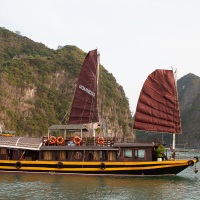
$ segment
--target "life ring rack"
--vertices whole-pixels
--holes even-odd
[[[104,138],[102,137],[98,137],[97,142],[98,144],[103,145],[104,143]]]
[[[57,140],[55,136],[51,136],[48,141],[49,141],[50,144],[55,144]]]
[[[81,143],[81,138],[79,136],[75,136],[73,140],[74,143],[78,145]]]
[[[64,142],[64,138],[60,136],[57,138],[57,144],[58,144],[62,145]]]

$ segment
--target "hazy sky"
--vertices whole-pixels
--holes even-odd
[[[123,86],[126,95],[129,100],[131,111],[135,112],[138,97],[143,83],[148,75],[157,68],[174,69],[178,69],[178,78],[190,73],[200,76],[200,0],[97,0],[0,0],[0,26],[15,32],[20,31],[22,35],[28,37],[36,42],[40,42],[53,49],[57,49],[58,46],[75,45],[84,51],[87,52],[98,47],[101,54],[101,63],[108,71],[114,75],[118,83]]]

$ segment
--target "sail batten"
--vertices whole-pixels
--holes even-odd
[[[98,122],[99,120],[97,104],[98,84],[98,66],[97,49],[90,51],[87,55],[84,61],[79,75],[72,105],[69,119],[68,124],[78,124],[91,123]]]
[[[141,91],[136,110],[133,128],[135,129],[142,130],[157,132],[161,132],[174,133],[181,134],[181,127],[180,114],[178,102],[178,97],[176,89],[176,85],[173,72],[172,70],[166,70],[158,69],[151,73],[148,77],[145,82]]]

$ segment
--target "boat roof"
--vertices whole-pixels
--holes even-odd
[[[151,143],[141,143],[135,142],[137,143],[133,142],[127,143],[123,142],[125,143],[121,143],[117,142],[119,143],[114,143],[114,145],[112,146],[117,147],[151,147],[155,145]]]
[[[46,146],[42,145],[43,143],[42,138],[25,137],[7,136],[0,136],[0,147],[2,147],[14,149],[20,149],[37,150],[35,151],[44,150],[117,150],[120,148],[127,148],[136,147],[134,148],[143,147],[151,147],[155,145],[151,143],[131,143],[133,142],[128,143],[124,142],[125,143],[120,142],[114,143],[113,146],[106,146],[108,145],[102,146],[89,146],[91,145],[86,146],[68,145],[60,146],[62,145],[54,146],[50,146],[52,145]]]
[[[78,145],[70,146],[72,145],[66,146],[67,145],[63,146],[41,146],[40,150],[75,150],[79,151],[92,150],[114,150],[118,151],[118,149],[111,146],[92,146],[94,145],[90,146],[76,146]]]
[[[89,131],[88,130],[86,126],[82,124],[75,124],[71,125],[53,125],[48,128],[48,130],[52,131],[55,130],[65,130],[69,132],[75,132],[83,130],[81,131],[85,132]]]
[[[21,137],[9,136],[11,137],[7,136],[8,137],[4,136],[0,136],[0,147],[1,147],[11,148],[22,149],[39,150],[42,145],[42,139],[40,138]]]

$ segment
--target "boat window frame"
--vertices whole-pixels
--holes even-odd
[[[134,158],[137,159],[145,159],[146,157],[146,149],[142,149],[136,148],[138,149],[134,149]],[[141,152],[143,152],[142,155],[141,157]]]
[[[100,150],[99,153],[99,160],[108,160],[108,151],[104,150]]]
[[[133,158],[133,150],[130,148],[125,148],[124,151],[124,158]],[[132,154],[130,156],[126,155],[126,151],[130,151],[128,152]]]
[[[0,148],[0,155],[6,155],[7,153],[7,149],[5,148]]]
[[[78,150],[79,151],[75,151],[74,159],[77,160],[81,160],[83,157],[83,152]]]

